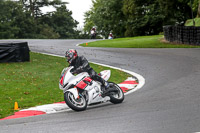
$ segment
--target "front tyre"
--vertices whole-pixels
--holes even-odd
[[[80,98],[75,99],[74,95],[70,92],[68,91],[64,93],[64,99],[66,103],[72,110],[79,111],[84,111],[87,107],[87,103],[85,97],[81,95],[81,96],[78,97]]]
[[[121,88],[116,84],[112,82],[109,82],[109,86],[111,90],[112,89],[116,91],[110,92],[110,102],[115,104],[122,103],[124,99],[124,94]]]

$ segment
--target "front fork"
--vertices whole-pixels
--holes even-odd
[[[85,90],[81,92],[79,90],[79,95],[84,97],[87,103],[88,103],[89,96],[88,95],[88,91]]]
[[[72,93],[75,99],[78,99],[79,97],[79,93],[77,88],[76,87],[72,87],[74,88],[71,88],[65,91],[64,93],[67,92],[67,91]]]

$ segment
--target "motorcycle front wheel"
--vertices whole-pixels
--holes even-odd
[[[112,82],[109,82],[109,86],[111,90],[112,89],[116,91],[110,92],[110,102],[115,104],[122,103],[124,99],[124,94],[121,88],[116,84]]]
[[[78,111],[82,111],[86,110],[87,106],[87,103],[85,97],[81,95],[81,96],[78,97],[80,98],[75,99],[74,95],[70,92],[68,91],[64,93],[64,99],[67,105],[73,110]]]

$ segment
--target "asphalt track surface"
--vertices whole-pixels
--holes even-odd
[[[90,61],[96,62],[126,69],[137,73],[141,75],[145,78],[145,85],[139,90],[126,96],[124,103],[116,105],[109,103],[93,106],[82,112],[68,111],[54,114],[50,114],[38,116],[0,121],[0,133],[14,132],[21,133],[41,133],[46,132],[51,133],[68,133],[72,132],[83,133],[113,133],[117,132],[146,133],[193,133],[200,132],[200,49],[150,49],[104,48],[90,48],[76,47],[76,44],[90,41],[92,40],[28,40],[31,51],[47,53],[60,55],[64,55],[67,48],[76,48],[80,56],[83,55]]]

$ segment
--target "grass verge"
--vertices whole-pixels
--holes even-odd
[[[63,92],[59,89],[58,85],[60,74],[63,68],[68,65],[64,58],[45,55],[37,53],[30,53],[30,58],[31,56],[30,62],[16,63],[0,63],[0,118],[3,118],[7,116],[11,115],[15,112],[14,109],[14,103],[18,101],[19,109],[23,109],[40,105],[63,101]],[[110,69],[112,74],[110,81],[114,82],[119,83],[125,80],[129,75],[121,71],[100,66],[93,64],[89,64],[98,72],[106,69]]]
[[[186,21],[185,26],[193,26],[193,19],[190,19]],[[195,26],[200,26],[200,18],[194,18],[195,24]]]
[[[81,44],[81,46],[88,47],[104,47],[121,48],[199,48],[200,46],[194,46],[182,44],[174,44],[163,42],[161,40],[163,37],[163,35],[156,35],[152,36],[143,36],[137,37],[125,38],[121,38],[110,40],[103,40],[94,42],[90,42],[86,44]]]

